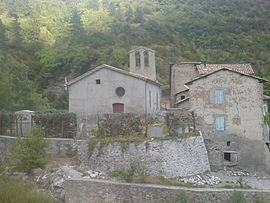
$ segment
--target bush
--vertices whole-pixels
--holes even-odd
[[[182,192],[178,194],[176,199],[170,202],[171,203],[188,203],[188,199],[185,193],[183,192]]]
[[[232,198],[232,203],[247,203],[247,202],[242,192],[234,192]]]
[[[127,182],[144,182],[146,175],[145,168],[142,163],[138,161],[135,161],[130,164],[129,168],[121,169],[116,170],[110,173],[109,176],[113,177],[117,177]]]
[[[19,180],[14,178],[4,176],[0,176],[0,189],[1,187],[0,194],[0,202],[3,203],[56,203],[59,201],[56,201],[44,195],[32,190],[31,186],[27,185],[23,183]]]
[[[19,170],[22,170],[28,172],[26,173],[31,173],[34,168],[42,167],[47,163],[47,159],[46,148],[48,145],[47,141],[44,138],[44,133],[41,129],[37,129],[33,128],[30,132],[26,134],[24,138],[20,137],[19,136],[16,145],[15,143],[14,150],[14,157],[16,160],[16,165]]]
[[[51,112],[39,113],[34,114],[34,121],[38,128],[41,128],[45,130],[45,136],[48,137],[72,138],[76,136],[77,128],[77,118],[75,113],[69,113],[54,111]]]

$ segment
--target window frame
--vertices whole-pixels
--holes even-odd
[[[222,105],[225,104],[225,90],[220,88],[218,88],[214,90],[214,104],[218,105]]]
[[[101,84],[101,79],[96,79],[96,83],[97,85]]]
[[[221,132],[225,131],[225,123],[226,125],[225,116],[223,115],[217,115],[219,116],[215,116],[215,130]]]

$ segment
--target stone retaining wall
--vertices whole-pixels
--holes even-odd
[[[124,143],[120,143],[116,142],[103,145],[97,143],[91,151],[87,140],[79,140],[60,138],[47,138],[49,145],[47,149],[48,154],[54,157],[63,157],[76,155],[82,166],[93,171],[107,172],[122,168],[128,168],[132,162],[139,161],[144,165],[149,175],[154,176],[176,177],[181,176],[189,176],[202,173],[210,170],[207,152],[204,143],[202,136],[194,136],[196,137],[185,138],[181,138],[173,140],[156,140],[140,142]],[[16,141],[16,137],[0,136],[0,159],[6,159],[12,150],[12,146]]]
[[[82,162],[86,164],[86,168],[96,171],[106,172],[121,168],[128,168],[132,162],[138,161],[142,162],[149,174],[155,176],[159,176],[161,175],[167,177],[189,176],[202,173],[210,170],[207,152],[204,143],[202,136],[194,136],[196,137],[182,138],[171,140],[158,140],[129,143],[116,143],[105,144],[97,143],[92,152],[88,152],[89,156]]]
[[[62,157],[71,156],[76,153],[78,144],[82,141],[77,141],[73,139],[59,138],[46,138],[49,144],[47,150],[48,154],[54,157]],[[12,151],[12,145],[16,143],[16,137],[6,136],[0,136],[0,160],[3,159],[1,160],[8,158]]]
[[[187,197],[189,203],[232,203],[232,196],[241,193],[240,195],[244,195],[245,199],[250,203],[256,202],[256,198],[263,198],[265,202],[270,202],[270,191],[246,190],[220,189],[206,188],[190,188],[169,186],[165,186],[145,184],[121,183],[109,181],[99,180],[71,179],[65,183],[65,203],[88,203],[93,202],[112,203],[110,202],[119,203],[135,202],[138,203],[160,203],[171,202],[177,199],[179,200],[181,195]]]

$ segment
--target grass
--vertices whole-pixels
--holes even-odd
[[[153,184],[171,186],[191,187],[203,187],[205,186],[201,186],[195,185],[191,183],[183,183],[164,178],[163,176],[154,177],[150,176],[147,176],[145,168],[142,162],[138,161],[133,161],[128,168],[124,168],[113,171],[109,173],[109,177],[115,177],[123,181],[127,182],[140,183],[149,184]]]
[[[225,185],[223,186],[222,187],[222,188],[233,189],[251,189],[252,187],[248,185],[243,186],[237,185]]]
[[[33,190],[33,188],[29,185],[24,183],[20,180],[12,177],[4,176],[0,176],[0,202],[7,203],[59,203],[59,202],[45,195]]]
[[[110,144],[108,143],[118,142],[122,143],[139,142],[157,140],[174,140],[179,139],[185,137],[198,136],[198,133],[194,132],[190,132],[192,133],[183,133],[182,136],[174,136],[156,137],[152,137],[134,136],[124,136],[106,137],[98,137],[90,139],[91,144],[92,143],[96,143],[100,142]]]

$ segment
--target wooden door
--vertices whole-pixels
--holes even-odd
[[[112,104],[113,106],[113,113],[119,113],[124,112],[124,104],[122,103],[116,103]]]

